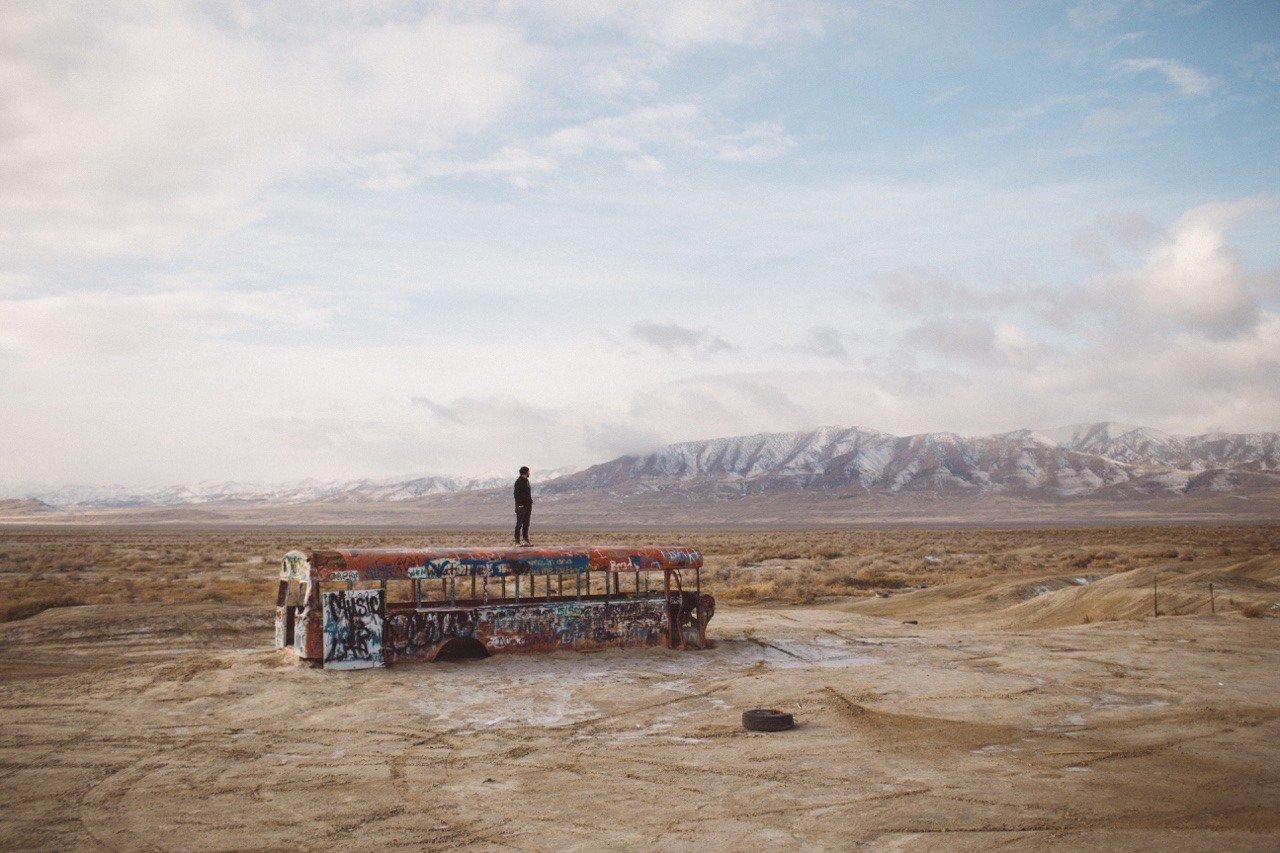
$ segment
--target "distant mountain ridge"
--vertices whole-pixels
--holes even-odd
[[[538,493],[550,498],[596,494],[613,497],[660,492],[679,493],[693,500],[720,501],[755,495],[801,492],[846,497],[901,494],[943,497],[986,494],[1053,500],[1089,497],[1111,498],[1248,491],[1251,487],[1280,487],[1280,436],[1276,433],[1209,433],[1190,437],[1111,421],[1043,430],[1024,429],[972,438],[946,432],[899,436],[860,427],[836,427],[675,443],[653,453],[624,456],[574,472],[551,471],[535,477]],[[160,507],[393,503],[508,487],[512,477],[426,477],[316,481],[271,486],[230,482],[208,483],[140,491],[111,487],[70,487],[10,496],[40,502],[54,508],[117,509]]]
[[[917,493],[935,494],[992,493],[1049,498],[1065,498],[1095,495],[1173,494],[1199,490],[1232,491],[1254,475],[1272,479],[1280,456],[1280,437],[1275,433],[1211,433],[1185,437],[1153,429],[1106,422],[1035,431],[1026,429],[982,437],[963,437],[949,432],[899,436],[859,427],[829,427],[811,431],[763,434],[674,444],[651,454],[621,457],[545,485],[550,494],[600,489],[610,493],[670,489],[722,498],[798,490],[836,492],[843,495]]]
[[[76,507],[112,509],[209,505],[248,504],[366,503],[410,500],[428,496],[497,487],[509,478],[471,478],[426,476],[417,478],[365,479],[346,481],[321,481],[309,480],[291,484],[271,485],[231,481],[209,482],[138,491],[116,486],[66,486],[53,490],[25,494],[21,497],[40,501],[55,507]]]

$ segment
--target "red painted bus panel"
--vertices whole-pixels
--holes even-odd
[[[571,574],[580,571],[656,571],[702,567],[700,552],[689,548],[648,546],[644,547],[545,547],[390,549],[352,549],[311,551],[308,555],[314,579],[324,582],[365,580],[370,581],[449,577]]]

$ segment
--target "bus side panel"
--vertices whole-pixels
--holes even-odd
[[[365,590],[340,590],[323,593],[323,666],[330,669],[351,669],[383,666],[383,636],[385,605],[385,591],[380,589]]]
[[[384,656],[388,662],[393,664],[401,661],[428,660],[437,644],[450,639],[473,636],[476,611],[463,609],[431,610],[419,611],[393,607],[386,617],[384,628]]]
[[[503,605],[480,608],[473,634],[492,651],[519,651],[564,648],[583,649],[658,645],[663,641],[667,620],[666,606],[662,598],[626,599],[607,602],[598,600]]]

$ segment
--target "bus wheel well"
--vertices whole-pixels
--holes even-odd
[[[427,656],[427,661],[448,661],[482,659],[488,657],[490,653],[483,643],[472,637],[452,637],[437,643],[432,647]]]

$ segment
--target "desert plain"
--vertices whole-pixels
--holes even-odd
[[[499,533],[360,528],[97,527],[18,524],[0,528],[0,758],[0,847],[10,849],[194,850],[352,848],[513,850],[678,849],[985,850],[989,849],[1266,850],[1280,846],[1280,527],[1265,525],[799,530],[696,530],[539,533],[539,544],[664,543],[697,546],[705,555],[704,581],[718,601],[707,651],[640,650],[495,656],[482,660],[333,673],[313,668],[271,646],[275,561],[293,547],[500,543]],[[739,715],[751,707],[782,707],[796,715],[796,729],[772,735],[743,731]]]

